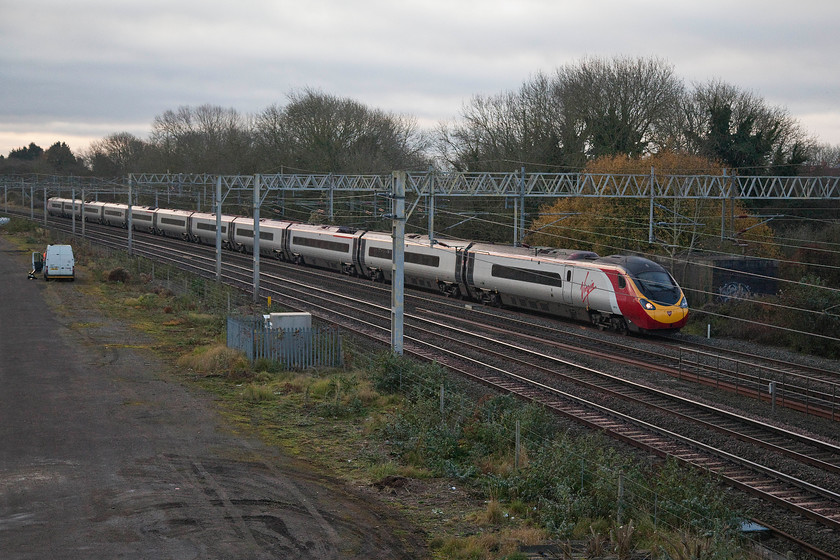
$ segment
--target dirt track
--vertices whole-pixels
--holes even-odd
[[[83,558],[234,558],[238,559],[263,558],[421,558],[427,555],[418,532],[396,513],[330,479],[310,473],[306,466],[231,432],[221,422],[209,397],[193,392],[167,379],[166,366],[150,353],[139,348],[146,344],[137,333],[106,318],[79,294],[83,276],[75,283],[26,280],[28,256],[15,250],[0,235],[0,556],[5,560]]]

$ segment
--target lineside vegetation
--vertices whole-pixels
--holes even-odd
[[[263,312],[217,291],[225,289],[163,266],[79,246],[85,281],[76,283],[88,296],[95,297],[107,313],[132,324],[154,338],[154,350],[172,361],[174,375],[184,384],[194,384],[216,395],[223,414],[239,428],[259,435],[268,443],[311,463],[314,468],[380,494],[384,500],[397,506],[428,533],[431,553],[436,558],[525,558],[522,547],[551,542],[561,550],[576,548],[606,557],[631,558],[634,551],[646,551],[653,558],[683,558],[688,551],[701,551],[704,558],[751,558],[739,537],[738,522],[746,513],[732,509],[730,497],[713,480],[670,463],[644,461],[604,438],[561,423],[542,408],[463,384],[435,363],[420,363],[347,340],[346,369],[292,372],[264,359],[253,364],[224,346],[224,317],[230,312]],[[18,237],[22,246],[44,243],[26,233]],[[521,448],[515,448],[515,425],[520,424]]]

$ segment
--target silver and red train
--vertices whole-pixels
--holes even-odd
[[[589,322],[601,328],[642,333],[676,332],[686,324],[689,311],[685,295],[666,269],[651,260],[636,256],[599,256],[589,251],[518,247],[436,238],[431,244],[427,235],[407,234],[405,238],[404,275],[406,284],[492,305],[504,305]],[[260,252],[281,260],[314,266],[381,281],[389,281],[392,273],[392,234],[330,225],[319,225],[264,219],[259,224]],[[132,229],[213,245],[216,239],[216,215],[191,211],[131,206]],[[113,226],[128,227],[128,206],[123,204],[50,198],[47,207],[49,215],[81,218],[83,210],[85,220]],[[254,227],[252,218],[223,215],[221,219],[221,236],[225,249],[253,252]]]

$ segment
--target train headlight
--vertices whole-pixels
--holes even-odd
[[[656,309],[656,307],[650,302],[644,299],[639,299],[640,303],[645,310],[647,310],[651,311]]]
[[[680,303],[680,307],[683,308],[688,308],[687,298],[683,297]]]

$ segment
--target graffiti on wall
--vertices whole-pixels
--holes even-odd
[[[750,286],[742,283],[733,281],[725,284],[718,288],[718,296],[721,301],[726,302],[733,300],[749,299],[752,295]]]

